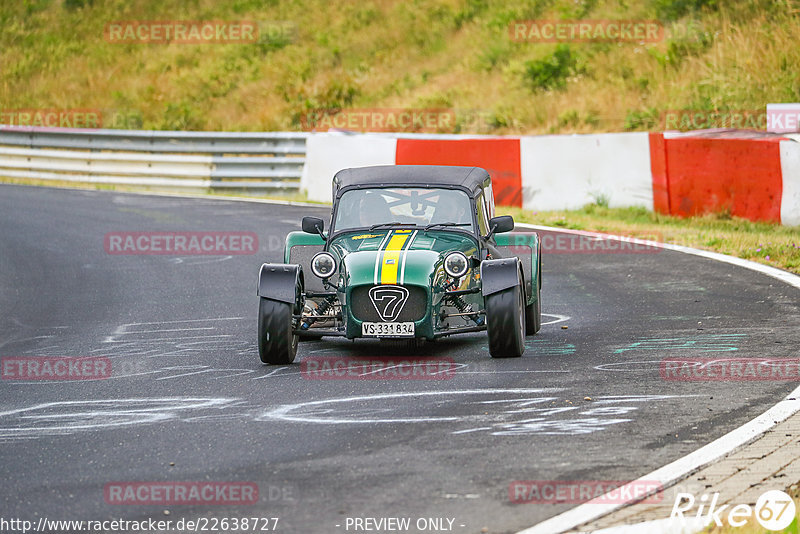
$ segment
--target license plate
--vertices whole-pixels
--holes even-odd
[[[362,335],[370,337],[413,337],[415,333],[415,324],[412,322],[388,322],[384,323],[364,322],[362,325]]]

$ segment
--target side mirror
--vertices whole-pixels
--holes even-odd
[[[490,238],[493,234],[509,232],[514,230],[514,221],[512,216],[506,215],[504,216],[497,216],[490,219],[489,224],[490,230],[486,237],[486,239]]]
[[[307,216],[302,218],[302,231],[307,233],[314,234],[318,234],[324,238],[323,232],[324,230],[324,223],[323,219],[316,217],[311,216]]]

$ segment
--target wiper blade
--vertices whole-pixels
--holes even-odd
[[[441,223],[432,223],[424,227],[423,231],[427,231],[434,227],[440,226],[444,227],[461,226],[471,226],[471,223],[464,223],[446,222]]]
[[[371,231],[381,227],[388,226],[392,226],[405,225],[409,223],[395,222],[389,222],[387,223],[380,223],[370,226],[369,231]]]

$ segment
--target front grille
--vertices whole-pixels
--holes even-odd
[[[373,322],[383,322],[371,300],[369,295],[369,291],[373,286],[358,286],[353,289],[350,298],[350,306],[354,317],[360,321]],[[422,319],[425,315],[428,299],[426,290],[418,286],[402,286],[409,290],[408,298],[398,316],[394,321],[401,322],[417,321]]]

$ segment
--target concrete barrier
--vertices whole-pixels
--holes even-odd
[[[607,201],[610,207],[642,206],[653,209],[653,180],[650,162],[650,147],[647,133],[619,133],[611,134],[557,136],[534,136],[520,138],[523,208],[533,210],[554,210],[575,209],[600,200]]]

